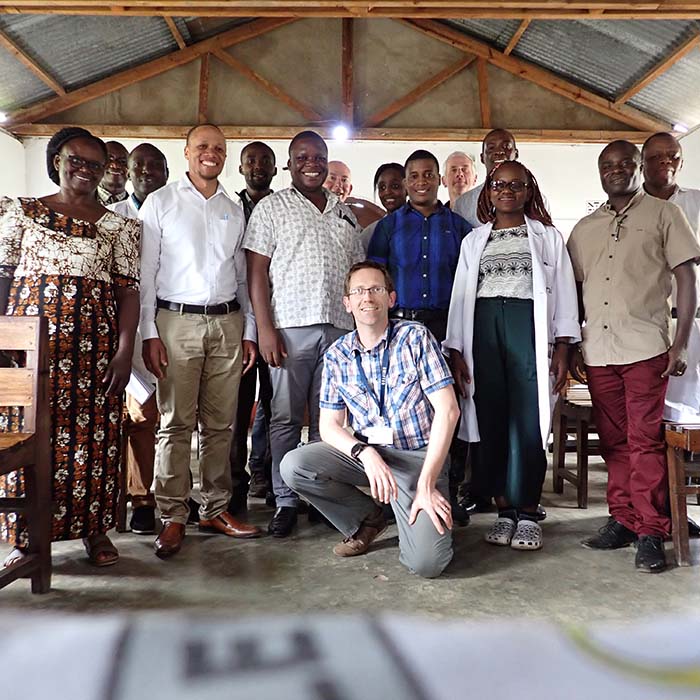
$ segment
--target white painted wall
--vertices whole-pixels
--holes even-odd
[[[604,199],[597,172],[597,158],[603,146],[596,144],[526,144],[519,145],[520,159],[535,174],[550,205],[555,222],[564,234],[568,234],[575,223],[586,214],[586,201]],[[329,157],[347,162],[353,174],[354,195],[373,200],[372,179],[378,164],[391,161],[403,163],[408,155],[417,148],[426,148],[435,154],[441,164],[452,151],[461,150],[474,154],[478,160],[480,143],[430,143],[358,141],[343,143],[329,142]],[[19,157],[17,142],[0,134],[0,154],[4,165],[13,164],[0,170],[0,194],[40,196],[56,190],[45,171],[45,151],[47,139],[27,139],[24,143],[24,165]],[[680,177],[680,184],[690,187],[700,187],[700,131],[683,138],[685,165]],[[222,181],[230,193],[243,189],[244,182],[238,171],[240,151],[247,142],[230,140],[228,158]],[[182,141],[163,140],[154,142],[168,157],[171,180],[180,177],[186,170]],[[281,169],[286,163],[288,141],[269,141],[276,155],[279,171],[272,188],[279,189],[289,185],[289,175]],[[129,150],[139,144],[137,139],[120,139]],[[18,189],[25,179],[15,174],[23,171],[22,164],[26,172],[26,186]],[[478,162],[479,180],[483,180],[485,168]],[[447,199],[446,189],[441,188],[441,198]]]
[[[22,143],[6,133],[0,130],[0,196],[21,196],[26,194],[27,186],[25,177],[26,167],[26,154]]]

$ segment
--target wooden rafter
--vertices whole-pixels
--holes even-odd
[[[404,96],[396,100],[367,118],[363,124],[363,128],[372,127],[376,127],[389,118],[409,106],[414,104],[426,94],[440,85],[470,65],[477,58],[474,56],[466,56],[445,68],[419,85]]]
[[[477,70],[480,110],[481,124],[483,129],[491,129],[491,115],[488,85],[488,66],[485,59],[479,58],[477,61]]]
[[[617,105],[606,99],[531,63],[503,53],[485,43],[472,38],[441,23],[430,20],[400,20],[405,24],[428,36],[448,44],[467,53],[472,53],[501,69],[526,80],[590,109],[637,129],[645,131],[669,131],[669,125],[627,105]]]
[[[33,60],[8,36],[0,30],[0,44],[10,53],[14,56],[37,77],[59,95],[65,95],[66,91],[50,74],[43,69]]]
[[[430,141],[481,142],[488,132],[488,129],[465,129],[447,128],[441,129],[409,128],[360,128],[353,131],[353,138],[359,140]],[[642,143],[654,132],[646,131],[602,130],[551,130],[511,129],[512,133],[518,142],[595,143],[604,144],[617,139],[629,140],[636,143]],[[174,139],[184,138],[188,130],[188,126],[81,124],[85,128],[99,136],[106,138]],[[244,140],[267,139],[289,139],[305,127],[301,126],[257,126],[221,125],[220,127],[227,138]],[[17,137],[49,137],[65,124],[27,124],[14,127],[12,131]],[[320,126],[315,129],[326,138],[332,138],[332,128]]]
[[[511,54],[514,49],[524,33],[528,27],[531,21],[530,19],[523,19],[520,24],[509,41],[503,52],[506,56],[507,55]]]
[[[61,96],[44,101],[30,107],[13,112],[6,123],[6,127],[11,129],[14,124],[34,122],[63,111],[148,78],[154,77],[174,68],[198,59],[202,55],[240,43],[295,21],[293,18],[284,19],[267,19],[257,20],[224,32],[209,39],[197,43],[131,69],[126,70]]]
[[[282,102],[300,114],[309,122],[318,122],[323,121],[323,117],[311,107],[288,94],[283,89],[276,85],[224,50],[213,51],[213,55],[222,62],[234,70],[243,75],[278,100]]]
[[[163,18],[167,25],[179,48],[182,49],[186,48],[187,45],[185,40],[171,16],[167,16]]]
[[[669,69],[682,58],[695,49],[700,43],[700,32],[698,32],[663,60],[657,64],[644,76],[632,85],[615,100],[615,105],[620,105],[626,102],[661,75]]]
[[[206,53],[201,58],[199,82],[198,109],[198,123],[201,124],[208,122],[208,101],[210,73],[210,54]]]
[[[354,122],[354,100],[353,96],[354,90],[353,60],[354,54],[353,29],[353,19],[345,18],[342,21],[342,59],[341,63],[342,79],[341,83],[342,87],[342,119],[348,126],[352,126]]]
[[[83,15],[140,16],[255,17],[340,17],[441,18],[598,19],[696,19],[700,11],[700,0],[665,0],[662,4],[657,0],[540,0],[420,0],[267,0],[263,3],[247,0],[132,0],[127,4],[82,0],[0,0],[0,13],[21,13]]]

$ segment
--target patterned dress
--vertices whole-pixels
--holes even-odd
[[[52,540],[68,540],[105,532],[113,526],[118,472],[120,465],[121,397],[106,396],[102,378],[118,346],[117,309],[114,286],[138,290],[140,223],[109,212],[94,224],[60,214],[34,198],[0,199],[0,276],[12,279],[6,314],[11,315],[46,316],[49,320],[50,394],[54,510],[52,525]],[[0,516],[0,537],[17,545],[27,545],[27,533],[21,520],[10,514]],[[22,494],[23,478],[16,473],[0,478],[0,498]],[[21,429],[21,412],[0,407],[0,432]]]

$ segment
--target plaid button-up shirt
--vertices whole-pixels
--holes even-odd
[[[325,355],[320,401],[321,408],[333,410],[348,410],[350,423],[354,431],[363,433],[366,428],[387,423],[392,429],[394,440],[393,447],[406,450],[421,449],[427,445],[434,413],[428,394],[453,384],[453,379],[436,340],[422,324],[402,321],[392,322],[393,330],[389,345],[389,362],[385,392],[383,421],[376,400],[381,389],[382,366],[388,331],[378,345],[368,350],[361,345],[356,331],[344,335],[329,348]],[[359,375],[356,356],[359,357],[373,396],[367,390]]]

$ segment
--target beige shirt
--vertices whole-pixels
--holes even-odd
[[[583,332],[583,351],[586,364],[596,366],[627,364],[651,358],[667,351],[671,344],[671,324],[670,301],[672,269],[685,262],[700,259],[700,246],[682,211],[677,205],[650,196],[642,191],[635,195],[624,209],[617,213],[607,203],[575,225],[567,243],[577,281],[583,283],[583,299],[586,317]]]

